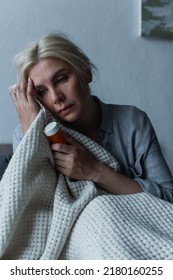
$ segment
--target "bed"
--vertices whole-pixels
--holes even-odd
[[[7,167],[12,155],[12,144],[0,144],[0,179],[1,179],[3,175],[6,168]]]

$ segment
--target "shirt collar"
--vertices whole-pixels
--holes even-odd
[[[101,111],[102,118],[101,123],[100,130],[107,131],[105,132],[112,133],[113,129],[112,116],[111,111],[109,105],[100,100],[97,96],[92,96],[94,101],[98,103],[100,107]]]

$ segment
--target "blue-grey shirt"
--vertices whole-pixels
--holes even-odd
[[[167,201],[173,202],[173,178],[162,154],[155,132],[149,119],[145,112],[140,110],[134,106],[124,105],[105,104],[96,97],[93,97],[95,101],[99,103],[101,111],[102,119],[100,129],[100,133],[102,140],[102,144],[118,161],[120,165],[122,174],[126,175],[128,177],[137,181],[142,186],[142,190]],[[14,131],[13,144],[13,150],[15,150],[23,136],[20,124]]]

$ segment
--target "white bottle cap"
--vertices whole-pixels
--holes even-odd
[[[54,121],[52,122],[51,122],[45,126],[44,131],[44,132],[46,135],[47,136],[51,136],[55,134],[59,129],[58,124],[58,123]]]

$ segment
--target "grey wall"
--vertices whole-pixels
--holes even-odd
[[[173,171],[173,147],[172,143],[173,135],[172,111],[173,97],[173,41],[165,40],[141,38],[139,34],[140,20],[139,12],[140,0],[47,0],[0,0],[0,48],[1,52],[0,59],[0,84],[1,88],[0,115],[0,143],[10,143],[12,140],[12,134],[15,127],[18,122],[17,114],[8,93],[8,86],[14,83],[16,79],[16,72],[12,65],[12,58],[31,41],[40,38],[44,33],[55,31],[60,31],[64,32],[83,49],[99,68],[100,72],[99,77],[95,78],[92,88],[93,93],[101,97],[104,101],[122,104],[133,104],[146,111],[152,122],[158,136],[165,157],[172,171]]]

